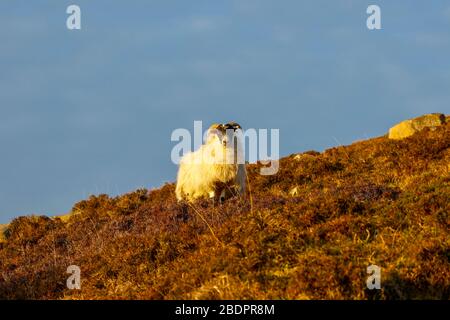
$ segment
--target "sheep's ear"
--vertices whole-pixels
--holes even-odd
[[[215,134],[220,137],[221,135],[225,134],[226,130],[224,125],[222,124],[214,124],[207,130],[211,133],[215,133]]]
[[[215,123],[213,124],[209,127],[209,130],[213,130],[213,129],[217,130],[221,130],[223,128],[223,124]]]

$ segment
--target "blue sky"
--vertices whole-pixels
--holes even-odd
[[[16,216],[27,214],[61,214],[69,211],[74,203],[93,194],[105,193],[116,195],[142,187],[152,188],[175,179],[177,167],[170,161],[170,152],[175,143],[170,141],[171,132],[177,128],[193,129],[193,120],[203,120],[206,126],[212,122],[238,121],[246,128],[279,128],[281,156],[312,149],[320,151],[330,147],[384,134],[395,122],[430,112],[450,113],[450,2],[437,0],[432,2],[418,1],[324,1],[270,0],[200,1],[105,1],[7,0],[0,2],[0,224]],[[70,31],[66,28],[66,7],[71,4],[80,5],[82,13],[82,30]],[[366,8],[370,3],[381,6],[382,30],[370,31],[366,28]]]

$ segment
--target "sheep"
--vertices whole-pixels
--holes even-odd
[[[239,138],[236,139],[235,131],[242,129],[237,123],[229,123],[225,124],[214,124],[207,130],[206,142],[197,151],[188,153],[182,157],[177,177],[176,191],[176,197],[178,201],[184,201],[193,202],[198,199],[208,197],[214,199],[214,203],[223,201],[234,194],[245,195],[246,182],[246,176],[245,163],[238,163],[238,161],[243,162],[241,154],[237,154],[242,150]],[[230,144],[230,139],[234,139]]]
[[[230,197],[235,195],[246,196],[246,182],[247,176],[243,151],[243,139],[242,128],[237,122],[231,122],[224,125],[226,132],[226,137],[228,145],[227,149],[230,162],[237,166],[235,178],[231,181],[229,181],[226,185],[222,185],[223,189],[220,193],[220,198],[219,198],[221,202]],[[221,190],[216,190],[217,193]],[[230,140],[232,141],[230,144]]]

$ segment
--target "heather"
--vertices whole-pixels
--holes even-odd
[[[271,176],[259,175],[260,164],[248,165],[250,197],[246,199],[233,198],[218,206],[205,199],[191,205],[181,205],[175,200],[174,183],[169,183],[156,190],[139,190],[116,197],[104,195],[92,196],[75,204],[69,216],[58,218],[31,215],[14,219],[3,231],[3,240],[0,244],[0,298],[7,299],[450,299],[450,123],[434,129],[426,129],[404,140],[391,140],[384,136],[329,149],[323,152],[309,151],[281,158],[279,172]],[[367,268],[371,263],[381,267],[382,290],[368,290],[366,286]],[[66,269],[70,264],[81,267],[81,290],[69,290],[66,286]]]

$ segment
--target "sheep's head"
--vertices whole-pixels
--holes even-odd
[[[242,130],[242,128],[238,123],[234,122],[230,122],[226,124],[224,124],[224,126],[226,130],[231,129],[234,131],[239,130],[239,129]]]
[[[215,143],[221,143],[222,145],[222,141],[226,131],[223,124],[219,124],[215,123],[209,127],[207,134],[207,139],[206,139],[208,144]]]
[[[233,145],[235,150],[238,146],[238,145],[242,144],[242,137],[243,139],[242,132],[242,128],[238,123],[234,122],[230,122],[228,123],[223,125],[226,133],[226,137],[224,138],[225,142],[224,145],[229,145],[232,147]]]
[[[207,143],[217,142],[221,144],[226,148],[230,143],[234,137],[236,140],[236,131],[243,129],[238,123],[234,122],[230,122],[225,124],[212,124],[208,130],[207,137]]]

